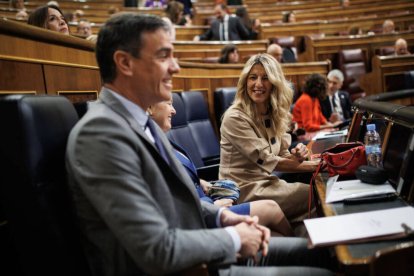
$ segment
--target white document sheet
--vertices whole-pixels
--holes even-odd
[[[343,129],[345,130],[333,131],[322,131],[318,132],[318,134],[313,137],[312,140],[320,140],[334,137],[343,136],[347,136],[348,133],[348,129]]]
[[[403,207],[377,211],[363,212],[359,213],[303,220],[309,234],[310,239],[313,246],[353,243],[360,241],[361,242],[375,239],[396,237],[405,235],[405,230],[402,225],[403,223],[410,228],[414,230],[414,208],[410,206]]]
[[[364,183],[359,180],[336,181],[339,176],[335,176],[329,178],[327,182],[326,189],[326,203],[330,203],[345,200],[343,199],[356,198],[384,194],[395,193],[396,191],[391,185],[388,181],[384,184],[378,185],[368,184]]]

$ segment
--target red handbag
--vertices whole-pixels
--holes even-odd
[[[362,165],[367,165],[365,147],[361,142],[355,142],[351,143],[340,143],[322,152],[320,156],[321,160],[317,168],[313,174],[310,185],[309,198],[309,217],[312,203],[313,184],[317,175],[323,170],[327,170],[330,177],[337,175],[344,176],[354,176],[357,169]]]
[[[341,143],[334,146],[326,150],[321,153],[321,170],[326,168],[330,176],[338,175],[343,176],[354,176],[356,171],[360,165],[366,165],[366,159],[365,146],[359,142],[353,143]]]

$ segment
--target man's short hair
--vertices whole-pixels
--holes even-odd
[[[328,74],[327,77],[329,79],[333,77],[335,77],[341,82],[345,81],[344,80],[344,76],[343,73],[339,70],[337,69],[333,69],[335,70],[331,70]]]
[[[159,17],[152,15],[145,15],[130,13],[124,13],[114,16],[108,20],[99,32],[96,47],[96,57],[100,70],[102,80],[107,83],[111,83],[116,77],[116,66],[113,59],[114,51],[121,50],[129,53],[134,57],[138,58],[143,47],[142,36],[143,33],[154,32],[160,29],[164,29],[165,31],[169,31],[168,25]]]

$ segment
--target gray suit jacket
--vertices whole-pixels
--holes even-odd
[[[236,261],[231,238],[223,228],[205,230],[206,227],[213,227],[218,208],[212,205],[200,203],[192,183],[183,167],[176,159],[164,134],[158,129],[159,135],[162,139],[172,164],[168,165],[162,158],[155,147],[132,116],[112,94],[103,88],[97,101],[73,129],[68,140],[66,162],[69,182],[85,243],[86,254],[94,275],[135,275],[144,273],[157,274],[173,273],[201,263],[229,264]]]

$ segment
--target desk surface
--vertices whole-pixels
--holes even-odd
[[[383,241],[346,245],[338,245],[334,247],[337,257],[343,268],[346,275],[367,275],[369,272],[369,264],[376,251],[393,246],[403,241],[404,240],[393,240],[391,241]],[[341,202],[337,203],[327,204],[325,203],[326,193],[326,181],[329,176],[325,173],[319,176],[316,180],[316,189],[317,197],[320,203],[322,213],[326,216],[332,216],[346,214],[369,211],[393,208],[405,206],[408,204],[401,199],[399,198],[394,200],[377,203],[371,203],[348,205]],[[307,145],[313,155],[320,153],[326,149],[344,141],[344,137],[335,137],[327,139],[312,141]]]
[[[343,266],[346,275],[356,275],[367,274],[369,268],[368,264],[369,264],[376,251],[393,246],[403,241],[403,239],[399,240],[383,241],[346,245],[339,245],[335,246],[335,250],[338,260]],[[369,211],[393,208],[405,206],[408,204],[401,199],[399,198],[394,200],[377,203],[371,203],[348,205],[341,202],[337,203],[327,204],[325,202],[326,195],[325,191],[328,174],[321,174],[316,181],[316,190],[318,198],[320,201],[323,213],[326,216],[332,216],[346,214]]]

